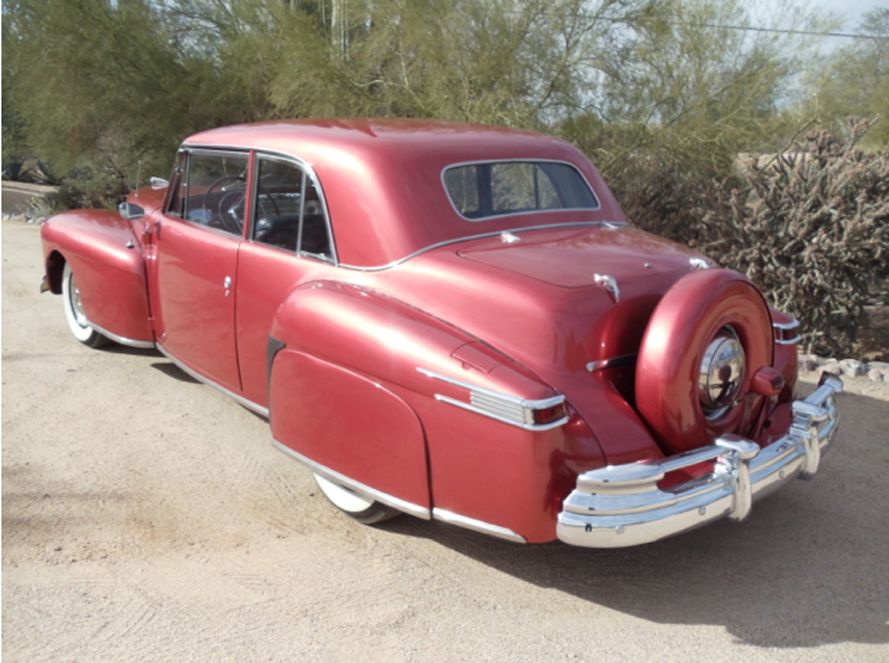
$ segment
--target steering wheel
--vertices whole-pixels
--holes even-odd
[[[208,210],[208,200],[213,189],[220,188],[222,194],[215,205],[215,215],[220,221],[229,231],[239,234],[243,231],[242,223],[232,214],[228,214],[231,210],[243,201],[246,196],[246,188],[239,190],[226,191],[225,185],[229,183],[241,182],[246,183],[246,179],[240,175],[225,175],[213,181],[206,190],[203,197],[202,207],[205,211]],[[225,203],[232,193],[239,197],[233,204],[226,206]]]
[[[272,194],[265,192],[262,186],[261,179],[258,184],[259,192],[258,190],[257,203],[263,195],[266,200],[273,206],[274,210],[275,217],[280,217],[281,213],[279,208]]]

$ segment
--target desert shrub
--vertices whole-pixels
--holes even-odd
[[[125,198],[129,190],[125,174],[110,167],[100,168],[81,167],[72,171],[67,177],[63,178],[60,185],[56,191],[47,195],[47,202],[54,210],[60,210],[78,208],[93,208],[114,207]]]
[[[717,188],[712,204],[713,209],[703,217],[698,238],[702,249],[725,266],[746,273],[767,295],[772,304],[797,316],[802,321],[805,350],[841,355],[850,351],[864,316],[864,306],[889,303],[889,148],[880,153],[867,153],[855,147],[870,125],[862,121],[847,126],[841,135],[824,130],[809,134],[794,150],[758,160],[750,165],[742,185]]]
[[[705,218],[713,213],[721,198],[719,194],[726,188],[741,185],[732,176],[660,151],[639,154],[607,179],[626,215],[636,225],[651,232],[691,246],[697,246],[701,241]]]

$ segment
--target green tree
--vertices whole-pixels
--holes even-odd
[[[865,15],[858,32],[869,37],[856,39],[851,45],[835,51],[829,58],[825,67],[810,73],[811,97],[806,107],[807,112],[825,122],[850,117],[880,118],[878,124],[871,129],[863,140],[864,144],[879,147],[889,145],[889,8],[876,9]]]

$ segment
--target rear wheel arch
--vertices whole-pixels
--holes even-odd
[[[272,356],[269,390],[269,416],[272,435],[276,443],[285,447],[297,458],[310,466],[316,474],[329,480],[331,486],[321,486],[326,497],[336,506],[357,520],[368,523],[381,522],[389,511],[373,506],[380,503],[427,518],[431,503],[425,431],[417,412],[405,399],[396,385],[297,349],[282,346]],[[337,493],[355,493],[367,502],[364,508],[347,507],[337,497]]]

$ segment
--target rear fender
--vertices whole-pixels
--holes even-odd
[[[557,393],[528,370],[468,334],[410,306],[361,287],[331,282],[315,282],[296,289],[276,312],[269,345],[271,427],[274,438],[304,458],[374,489],[430,511],[432,516],[447,520],[456,514],[494,527],[487,532],[502,535],[500,527],[528,541],[548,541],[555,537],[555,512],[576,474],[575,465],[592,466],[601,461],[601,450],[587,427],[574,412],[568,425],[541,431],[527,430],[442,401],[442,397],[464,402],[469,400],[468,389],[429,375],[439,375],[488,390],[528,399],[546,399]]]
[[[53,293],[60,294],[63,267],[67,262],[76,276],[86,316],[90,323],[100,330],[123,339],[141,342],[153,342],[150,323],[144,260],[140,245],[136,240],[129,222],[115,212],[104,210],[76,210],[54,216],[46,221],[41,229],[47,285]]]

